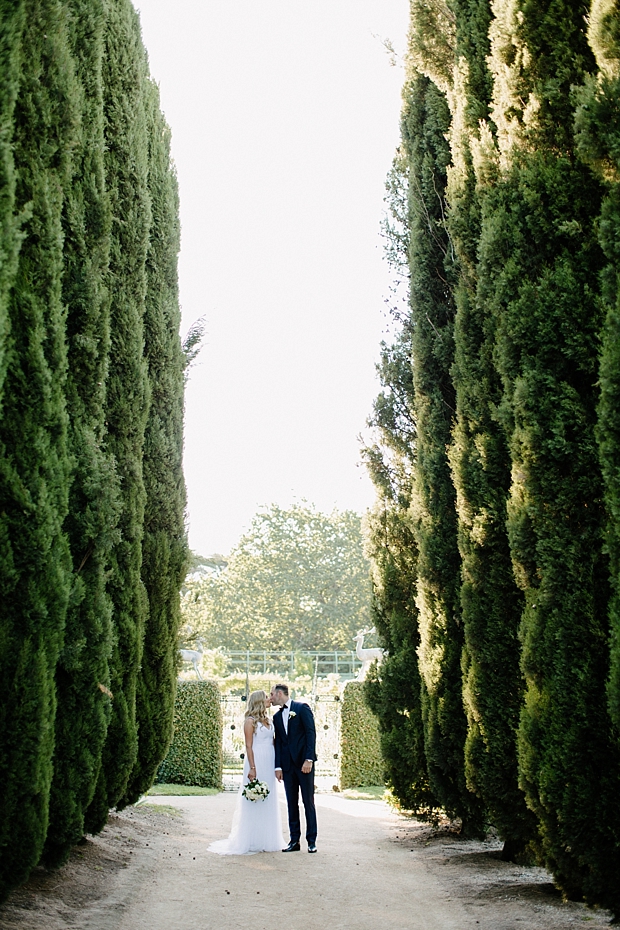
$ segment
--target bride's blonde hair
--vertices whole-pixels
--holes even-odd
[[[254,731],[256,731],[259,722],[268,720],[266,704],[267,696],[264,690],[259,690],[251,693],[248,699],[245,714],[246,719],[251,718],[253,721]]]

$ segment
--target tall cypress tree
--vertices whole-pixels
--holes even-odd
[[[63,240],[62,219],[64,192],[70,185],[77,116],[76,91],[63,5],[57,0],[35,0],[24,4],[20,50],[20,87],[14,110],[11,143],[16,170],[15,210],[24,211],[23,238],[16,272],[8,300],[8,327],[3,398],[0,420],[0,592],[4,609],[0,645],[0,777],[3,787],[0,803],[0,896],[26,876],[38,860],[45,840],[54,744],[55,696],[55,667],[62,644],[70,574],[69,549],[61,526],[66,515],[69,479],[64,391],[66,377],[65,318],[62,297]]]
[[[65,200],[64,221],[65,234],[63,295],[67,308],[68,374],[66,392],[69,421],[68,439],[72,465],[69,511],[65,524],[73,562],[72,590],[67,616],[64,644],[56,671],[58,706],[56,718],[56,745],[45,859],[53,864],[63,860],[84,832],[84,814],[93,796],[110,714],[108,662],[111,644],[111,603],[106,591],[106,577],[116,517],[115,508],[116,478],[110,457],[103,448],[106,384],[110,338],[107,275],[110,221],[104,174],[102,67],[105,14],[103,0],[74,0],[66,5],[71,11],[71,41],[80,87],[81,129],[75,149],[75,171]]]
[[[112,218],[109,267],[111,348],[105,408],[106,428],[105,450],[113,456],[120,484],[119,538],[112,550],[108,588],[113,607],[113,645],[110,663],[111,717],[96,789],[86,817],[86,830],[96,833],[106,822],[109,808],[116,806],[124,795],[137,755],[136,691],[147,611],[147,600],[141,575],[145,491],[142,469],[145,427],[148,410],[147,366],[144,357],[144,318],[147,283],[146,262],[151,214],[148,187],[148,134],[145,108],[147,65],[137,15],[129,0],[110,0],[104,42],[103,88],[105,129],[105,176]]]
[[[446,135],[450,126],[450,114],[444,94],[426,77],[414,74],[406,97],[401,130],[409,168],[409,221],[410,316],[415,419],[417,432],[412,509],[418,552],[417,567],[417,595],[420,635],[419,656],[426,752],[430,784],[434,794],[449,815],[462,818],[464,832],[481,832],[483,809],[479,799],[468,790],[465,779],[463,752],[467,729],[462,694],[461,657],[463,642],[459,595],[460,575],[455,497],[447,453],[455,410],[455,395],[450,373],[454,354],[453,330],[455,307],[449,278],[453,277],[452,251],[445,226],[446,170],[451,157]]]
[[[585,34],[586,5],[581,2],[519,3],[497,0],[491,33],[494,82],[493,118],[498,130],[499,181],[484,200],[477,296],[494,316],[497,340],[495,358],[504,386],[499,413],[508,437],[513,465],[508,512],[509,539],[517,579],[526,596],[521,628],[526,694],[519,732],[520,780],[528,801],[539,820],[545,858],[559,886],[569,894],[619,910],[619,760],[606,709],[608,564],[602,553],[602,483],[594,433],[597,401],[598,336],[602,322],[596,280],[603,261],[594,230],[602,195],[600,183],[574,158],[570,88],[594,67]]]
[[[420,639],[417,587],[419,554],[412,505],[417,440],[414,410],[414,384],[412,367],[411,270],[410,188],[413,184],[417,195],[420,189],[420,164],[413,172],[405,145],[398,152],[386,184],[388,213],[384,227],[387,260],[395,276],[394,297],[398,297],[399,287],[406,283],[407,297],[391,309],[397,327],[392,345],[383,345],[381,362],[378,369],[383,389],[374,404],[374,413],[368,424],[375,429],[376,444],[364,450],[364,457],[379,498],[368,523],[369,552],[373,565],[373,609],[377,626],[386,654],[380,666],[366,681],[366,700],[379,719],[382,748],[389,783],[402,806],[432,819],[439,804],[431,789],[426,753],[423,714],[423,687],[418,658]],[[427,79],[416,74],[404,88],[403,140],[415,120],[424,131],[430,85]],[[422,149],[432,140],[432,129],[423,137]],[[433,165],[436,152],[426,152]]]
[[[524,691],[518,630],[524,600],[514,580],[506,526],[506,503],[510,482],[511,466],[507,438],[495,414],[502,395],[502,384],[494,363],[495,331],[493,317],[485,303],[477,298],[477,263],[482,211],[487,190],[497,178],[494,167],[485,156],[485,147],[493,144],[493,126],[488,117],[493,82],[487,65],[491,12],[488,0],[462,0],[455,5],[458,65],[458,77],[452,95],[456,126],[451,138],[455,167],[451,180],[449,226],[458,260],[458,285],[455,290],[456,303],[454,379],[457,411],[451,456],[457,499],[459,545],[462,561],[462,582],[460,591],[464,637],[463,664],[464,687],[463,691],[468,727],[465,749],[465,769],[468,786],[481,798],[504,843],[504,858],[522,857],[537,835],[536,822],[518,785],[516,734]]]
[[[419,643],[418,614],[416,603],[417,547],[410,516],[412,459],[415,453],[415,428],[412,417],[413,389],[410,358],[410,334],[407,326],[390,347],[384,346],[379,371],[384,389],[376,400],[374,417],[370,421],[377,434],[377,444],[364,450],[364,457],[379,498],[368,520],[368,551],[372,562],[373,598],[373,614],[385,655],[378,669],[367,676],[364,697],[379,720],[382,752],[388,783],[403,808],[414,811],[421,817],[431,817],[438,806],[430,790],[424,744],[421,696],[421,683],[417,653]]]
[[[145,436],[143,464],[146,499],[142,553],[142,577],[148,597],[148,617],[137,693],[138,755],[123,802],[132,803],[151,786],[158,767],[165,756],[171,738],[177,673],[176,666],[177,635],[180,624],[180,587],[184,577],[187,553],[185,530],[185,487],[182,469],[184,358],[179,335],[180,313],[178,300],[177,259],[179,248],[178,196],[176,179],[170,159],[170,133],[159,107],[159,94],[153,82],[147,84],[149,131],[149,189],[152,207],[152,220],[147,261],[147,291],[145,315],[145,352],[150,390],[150,404]]]
[[[608,689],[609,706],[616,728],[620,733],[620,471],[619,467],[620,433],[620,251],[618,247],[620,224],[620,121],[618,117],[620,98],[620,12],[611,0],[593,0],[588,37],[598,65],[598,74],[587,81],[580,94],[576,120],[578,148],[581,155],[609,185],[607,195],[603,203],[599,228],[600,241],[608,261],[602,275],[603,295],[606,307],[606,321],[603,329],[600,374],[601,394],[599,406],[598,436],[607,508],[607,544],[610,560],[612,595],[609,608],[610,626],[611,665]]]
[[[15,105],[18,91],[21,61],[21,41],[25,12],[25,2],[16,2],[0,6],[0,69],[3,85],[0,101],[0,406],[2,399],[2,389],[8,358],[6,341],[9,329],[9,297],[17,266],[17,257],[21,240],[19,233],[20,219],[16,212],[15,192],[16,180],[12,145]]]

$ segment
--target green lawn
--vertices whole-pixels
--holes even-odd
[[[151,803],[143,799],[142,799],[137,802],[136,806],[142,810],[145,809],[156,813],[163,814],[174,817],[180,817],[181,813],[177,808],[172,806],[155,802]]]
[[[339,793],[346,798],[358,800],[383,800],[386,792],[385,786],[364,786],[364,787],[345,789]]]
[[[172,784],[157,784],[152,786],[148,793],[149,796],[205,796],[216,795],[220,793],[221,789],[215,788],[205,788],[196,786],[192,786]]]

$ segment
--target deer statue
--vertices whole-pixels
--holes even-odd
[[[203,679],[199,669],[199,665],[202,661],[203,653],[203,644],[201,639],[197,638],[196,640],[199,650],[179,649],[179,653],[183,662],[192,664],[198,679]]]
[[[371,664],[376,660],[381,661],[385,652],[380,648],[364,649],[363,646],[364,637],[375,632],[374,626],[372,629],[362,630],[358,631],[354,639],[356,643],[356,652],[357,658],[363,663],[356,676],[358,681],[364,681]]]

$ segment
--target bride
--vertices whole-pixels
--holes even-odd
[[[253,692],[249,697],[245,714],[244,732],[246,749],[243,774],[243,783],[239,791],[231,832],[228,838],[212,843],[208,850],[221,855],[236,855],[267,851],[280,851],[283,845],[280,807],[276,787],[274,737],[274,727],[266,709],[272,703],[263,690]],[[243,786],[255,778],[266,783],[270,793],[265,800],[249,801],[242,794]]]

